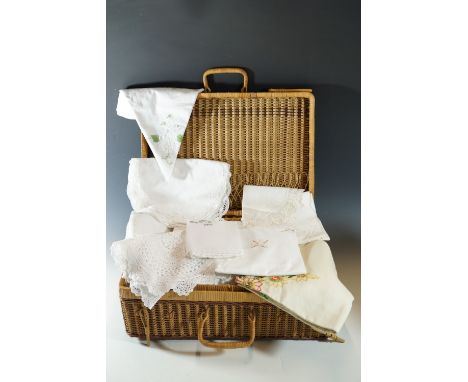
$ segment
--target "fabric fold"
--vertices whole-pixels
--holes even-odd
[[[116,111],[118,115],[128,119],[135,119],[138,124],[156,159],[164,177],[168,178],[172,174],[179,149],[194,105],[198,95],[203,89],[194,90],[190,89],[160,88],[140,88],[138,89],[128,89],[120,90]]]
[[[133,158],[130,162],[128,177],[127,193],[134,212],[150,214],[163,224],[170,227],[177,226],[189,222],[221,220],[222,216],[226,213],[229,207],[230,181],[230,171],[229,164],[223,162],[199,159],[177,159],[175,165],[173,174],[168,178],[164,178],[155,158]]]
[[[240,276],[236,277],[236,283],[249,290],[289,313],[307,324],[338,332],[342,327],[350,312],[354,298],[347,288],[342,284],[337,275],[336,269],[330,249],[326,242],[319,240],[300,246],[307,273],[301,275],[277,277],[264,277]]]
[[[150,234],[155,234],[164,233],[169,231],[166,225],[162,224],[152,216],[150,214],[132,211],[129,220],[127,224],[126,231],[125,239],[129,239]]]

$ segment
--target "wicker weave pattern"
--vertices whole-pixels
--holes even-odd
[[[247,93],[248,80],[246,71],[238,68],[222,69],[218,68],[206,71],[204,77],[205,92],[198,95],[179,153],[179,158],[197,158],[224,161],[231,165],[231,183],[232,189],[230,204],[231,209],[225,217],[229,220],[239,220],[241,216],[242,191],[245,184],[303,188],[314,192],[314,97],[309,89],[285,90],[279,89],[262,93]],[[207,346],[230,348],[249,346],[253,339],[305,339],[341,341],[333,332],[321,333],[252,293],[234,285],[200,285],[188,296],[179,296],[169,291],[151,310],[144,307],[139,297],[133,294],[125,281],[120,280],[121,304],[126,330],[130,336],[145,337],[148,344],[150,339],[198,339]],[[208,88],[207,75],[226,72],[242,74],[244,80],[243,91],[239,93],[211,93]],[[141,135],[141,157],[153,156],[146,140]],[[243,343],[207,343],[208,339],[244,339]]]
[[[270,304],[236,303],[181,302],[161,301],[151,310],[149,318],[150,326],[150,338],[155,339],[197,339],[197,321],[203,312],[208,311],[209,317],[208,324],[205,329],[204,337],[208,339],[219,339],[236,340],[249,337],[248,322],[248,316],[252,311],[257,318],[256,339],[305,339],[327,340],[327,337],[315,332],[312,328]],[[144,323],[139,316],[139,312],[143,307],[141,303],[135,300],[121,300],[122,309],[124,313],[124,320],[127,333],[131,336],[144,338],[146,335]]]
[[[203,93],[199,95],[186,130],[179,154],[179,158],[198,158],[223,161],[230,164],[232,173],[231,184],[230,208],[238,213],[241,207],[243,185],[249,184],[301,188],[313,190],[313,164],[309,150],[313,145],[313,131],[309,131],[310,117],[313,111],[313,95],[307,92],[272,92],[270,93]],[[143,156],[152,154],[143,138]],[[309,138],[312,137],[312,146]]]
[[[306,339],[327,340],[327,337],[315,331],[310,327],[281,310],[250,293],[249,294],[259,299],[255,302],[233,301],[218,298],[224,293],[247,293],[242,289],[226,285],[214,286],[198,286],[196,291],[205,291],[204,295],[198,299],[193,293],[183,300],[168,300],[172,295],[167,295],[150,310],[144,307],[140,299],[129,291],[126,283],[122,279],[121,284],[121,303],[126,330],[129,335],[143,338],[147,336],[144,317],[145,313],[149,322],[149,336],[154,339],[196,339],[198,319],[204,314],[208,314],[209,318],[204,330],[204,337],[208,339],[239,339],[249,337],[248,317],[253,314],[257,318],[255,328],[255,339],[272,339],[276,338],[291,339]]]

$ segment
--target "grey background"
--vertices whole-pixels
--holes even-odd
[[[118,89],[141,84],[170,85],[195,88],[201,87],[201,75],[206,68],[221,66],[240,66],[248,69],[250,76],[250,90],[255,91],[275,87],[312,87],[316,98],[316,203],[319,216],[332,239],[331,246],[341,253],[359,257],[360,237],[360,2],[356,0],[296,0],[292,1],[262,0],[161,0],[107,0],[107,243],[123,238],[127,221],[131,208],[126,195],[128,162],[131,157],[139,156],[139,137],[136,122],[118,117],[115,112]],[[214,83],[218,89],[237,89],[240,78],[223,76]]]

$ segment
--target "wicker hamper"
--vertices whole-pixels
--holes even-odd
[[[244,184],[305,188],[312,192],[314,188],[314,97],[310,89],[272,89],[267,92],[247,92],[248,78],[246,71],[239,68],[218,68],[207,70],[203,76],[204,91],[198,95],[179,153],[179,158],[200,158],[227,162],[232,166],[230,209],[225,218],[231,220],[239,220],[241,216],[242,191]],[[129,335],[145,338],[149,346],[151,339],[197,339],[205,346],[220,348],[237,348],[250,346],[255,339],[286,339],[343,342],[334,332],[312,327],[241,287],[230,285],[200,285],[188,296],[179,296],[171,291],[164,295],[152,309],[145,308],[139,297],[133,294],[125,280],[121,279],[119,284],[121,304],[126,330]],[[243,75],[243,86],[240,92],[219,93],[212,92],[208,84],[208,76],[217,73],[237,73]],[[145,139],[141,134],[141,157],[153,156]],[[212,340],[232,340],[218,342]]]

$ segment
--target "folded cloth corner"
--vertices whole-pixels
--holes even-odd
[[[203,89],[150,88],[120,89],[116,113],[125,118],[136,120],[161,169],[162,175],[167,178],[172,174],[179,149],[196,100],[198,95]]]
[[[325,332],[330,331],[339,332],[350,313],[354,297],[338,278],[336,269],[330,249],[326,242],[319,240],[300,246],[306,269],[306,273],[302,275],[275,277],[238,276],[235,280],[237,284],[256,294],[319,331]]]
[[[161,223],[148,213],[132,211],[130,215],[128,223],[127,223],[125,239],[135,238],[136,237],[151,234],[155,234],[168,232],[169,230],[167,226]]]
[[[190,221],[207,221],[220,220],[229,208],[229,197],[231,189],[230,182],[230,167],[228,163],[217,161],[198,159],[176,159],[173,173],[169,178],[164,177],[155,158],[134,158],[130,160],[128,179],[127,194],[134,211],[151,215],[164,225],[172,227],[178,225],[185,224]]]

